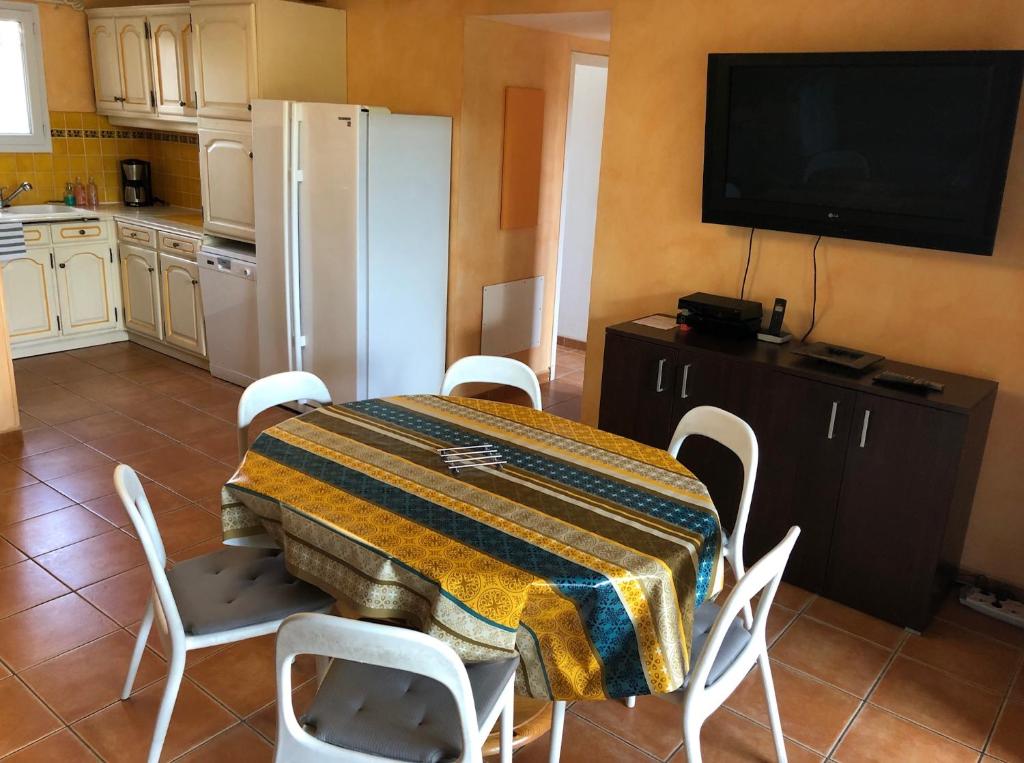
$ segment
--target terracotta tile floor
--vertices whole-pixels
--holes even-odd
[[[24,412],[22,433],[0,435],[0,758],[5,762],[143,761],[165,670],[160,643],[150,641],[131,700],[117,699],[148,589],[148,573],[111,486],[111,470],[116,459],[134,465],[143,475],[172,560],[182,560],[219,546],[217,485],[231,474],[235,457],[233,412],[240,390],[191,367],[131,344],[119,344],[16,361],[16,376]],[[792,761],[998,761],[1024,763],[1024,632],[971,613],[951,598],[925,634],[915,635],[787,585],[781,590],[769,624],[773,670]],[[164,757],[181,761],[270,761],[275,730],[272,638],[191,654]],[[616,702],[574,704],[567,718],[563,761],[683,761],[680,721],[674,705],[643,697],[633,711]],[[705,726],[702,741],[706,761],[769,761],[773,759],[759,679],[755,672]],[[583,353],[563,350],[559,375],[543,389],[548,410],[578,417]],[[297,680],[296,706],[307,703],[314,688],[306,665]],[[518,762],[546,761],[546,738],[519,752]],[[289,414],[275,410],[259,419],[263,427]],[[494,397],[518,399],[502,391]]]

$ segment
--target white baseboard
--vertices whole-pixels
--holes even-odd
[[[11,345],[11,357],[15,359],[76,349],[129,340],[128,332],[120,329],[111,330],[87,334],[56,337],[15,344]]]

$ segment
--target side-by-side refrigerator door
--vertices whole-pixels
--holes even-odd
[[[293,132],[298,173],[295,247],[298,255],[299,321],[302,345],[300,359],[302,368],[319,376],[327,385],[335,403],[366,398],[366,254],[364,225],[365,171],[365,113],[359,106],[300,103],[295,105]]]
[[[365,397],[365,346],[361,327],[365,325],[365,288],[358,287],[361,279],[365,284],[365,247],[361,246],[360,186],[366,183],[358,146],[365,131],[359,120],[366,117],[357,106],[258,100],[253,103],[254,160],[256,211],[256,256],[260,270],[259,305],[260,370],[263,375],[289,370],[307,370],[323,378],[336,402]]]
[[[445,368],[446,343],[452,119],[446,117],[395,115],[383,110],[369,110],[367,231],[369,296],[368,317],[368,397],[382,397],[401,394],[436,393],[440,388]]]

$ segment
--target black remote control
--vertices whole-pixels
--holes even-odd
[[[943,384],[926,379],[897,373],[889,371],[883,371],[873,377],[874,383],[920,391],[928,391],[941,392],[945,389]]]

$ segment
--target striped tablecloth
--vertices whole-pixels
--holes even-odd
[[[289,570],[369,617],[398,618],[451,644],[466,661],[489,659],[518,651],[522,659],[517,691],[535,697],[565,700],[600,699],[679,689],[688,666],[693,610],[721,588],[721,528],[705,487],[665,452],[527,407],[476,399],[430,396],[408,396],[328,406],[284,422],[260,434],[223,492],[224,541],[242,545],[269,536],[284,548]],[[481,444],[492,443],[509,462],[500,469],[470,469],[452,475],[435,452],[440,447]]]

